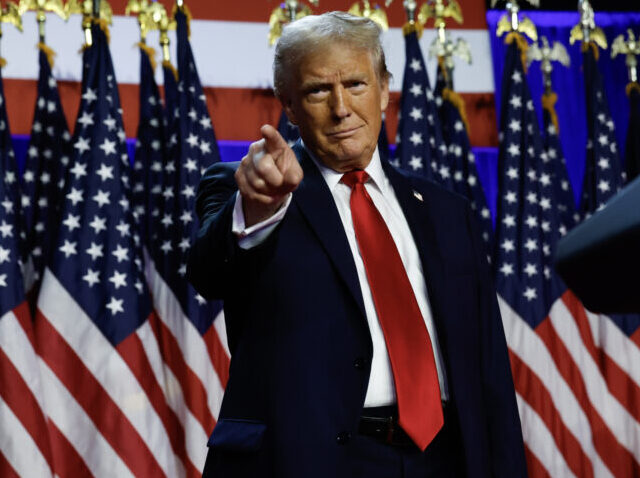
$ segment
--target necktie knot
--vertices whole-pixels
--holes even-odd
[[[358,184],[363,184],[369,179],[369,175],[363,170],[355,170],[348,172],[343,175],[341,181],[352,189]]]

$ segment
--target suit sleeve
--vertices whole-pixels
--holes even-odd
[[[232,218],[235,195],[237,188],[233,175],[238,163],[216,163],[206,171],[198,187],[196,198],[196,212],[200,221],[200,228],[192,245],[189,255],[187,277],[197,291],[206,299],[224,299],[228,290],[238,279],[234,264],[238,251],[237,242],[232,233]]]
[[[476,261],[476,267],[479,272],[479,305],[482,319],[481,324],[481,359],[483,391],[489,429],[491,465],[494,478],[510,478],[527,477],[527,473],[522,434],[506,341],[493,280],[487,260],[487,247],[481,237],[480,228],[474,211],[468,206],[467,219],[471,233]]]

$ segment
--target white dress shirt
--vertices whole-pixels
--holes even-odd
[[[418,251],[406,219],[391,185],[383,170],[377,148],[366,170],[370,179],[364,186],[384,220],[396,245],[430,336],[435,359],[442,400],[448,399],[447,387],[442,358],[429,303],[426,284]],[[372,407],[396,404],[395,389],[390,361],[383,333],[377,315],[362,258],[360,254],[351,216],[350,201],[351,188],[340,182],[343,173],[337,172],[323,165],[310,154],[331,191],[347,237],[356,267],[373,346],[373,354],[370,377],[364,406]],[[285,215],[291,200],[291,194],[281,209],[273,216],[265,221],[245,229],[244,216],[242,210],[242,197],[237,194],[233,217],[232,231],[239,237],[239,247],[246,249],[254,247],[265,240]]]

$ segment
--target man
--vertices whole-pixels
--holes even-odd
[[[274,60],[274,86],[290,120],[298,126],[303,141],[291,149],[272,126],[262,126],[262,139],[253,144],[239,165],[216,164],[204,175],[196,204],[203,224],[190,255],[189,278],[203,297],[224,299],[228,339],[232,357],[230,375],[218,423],[209,441],[210,449],[204,474],[213,477],[333,478],[526,477],[522,439],[504,336],[496,300],[473,213],[466,201],[427,181],[399,172],[381,161],[376,147],[382,114],[389,100],[388,75],[376,25],[366,19],[335,12],[301,19],[285,27]]]

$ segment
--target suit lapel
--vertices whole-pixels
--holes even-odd
[[[388,162],[383,161],[383,168],[390,181],[410,228],[422,262],[425,276],[429,282],[439,280],[444,274],[444,265],[440,251],[442,245],[438,243],[432,212],[432,205],[424,192],[414,188],[409,178],[403,175],[392,167]]]
[[[304,175],[303,180],[293,195],[293,199],[315,233],[356,302],[364,318],[365,310],[355,264],[344,228],[331,193],[322,175],[299,142],[293,148],[300,161]]]

